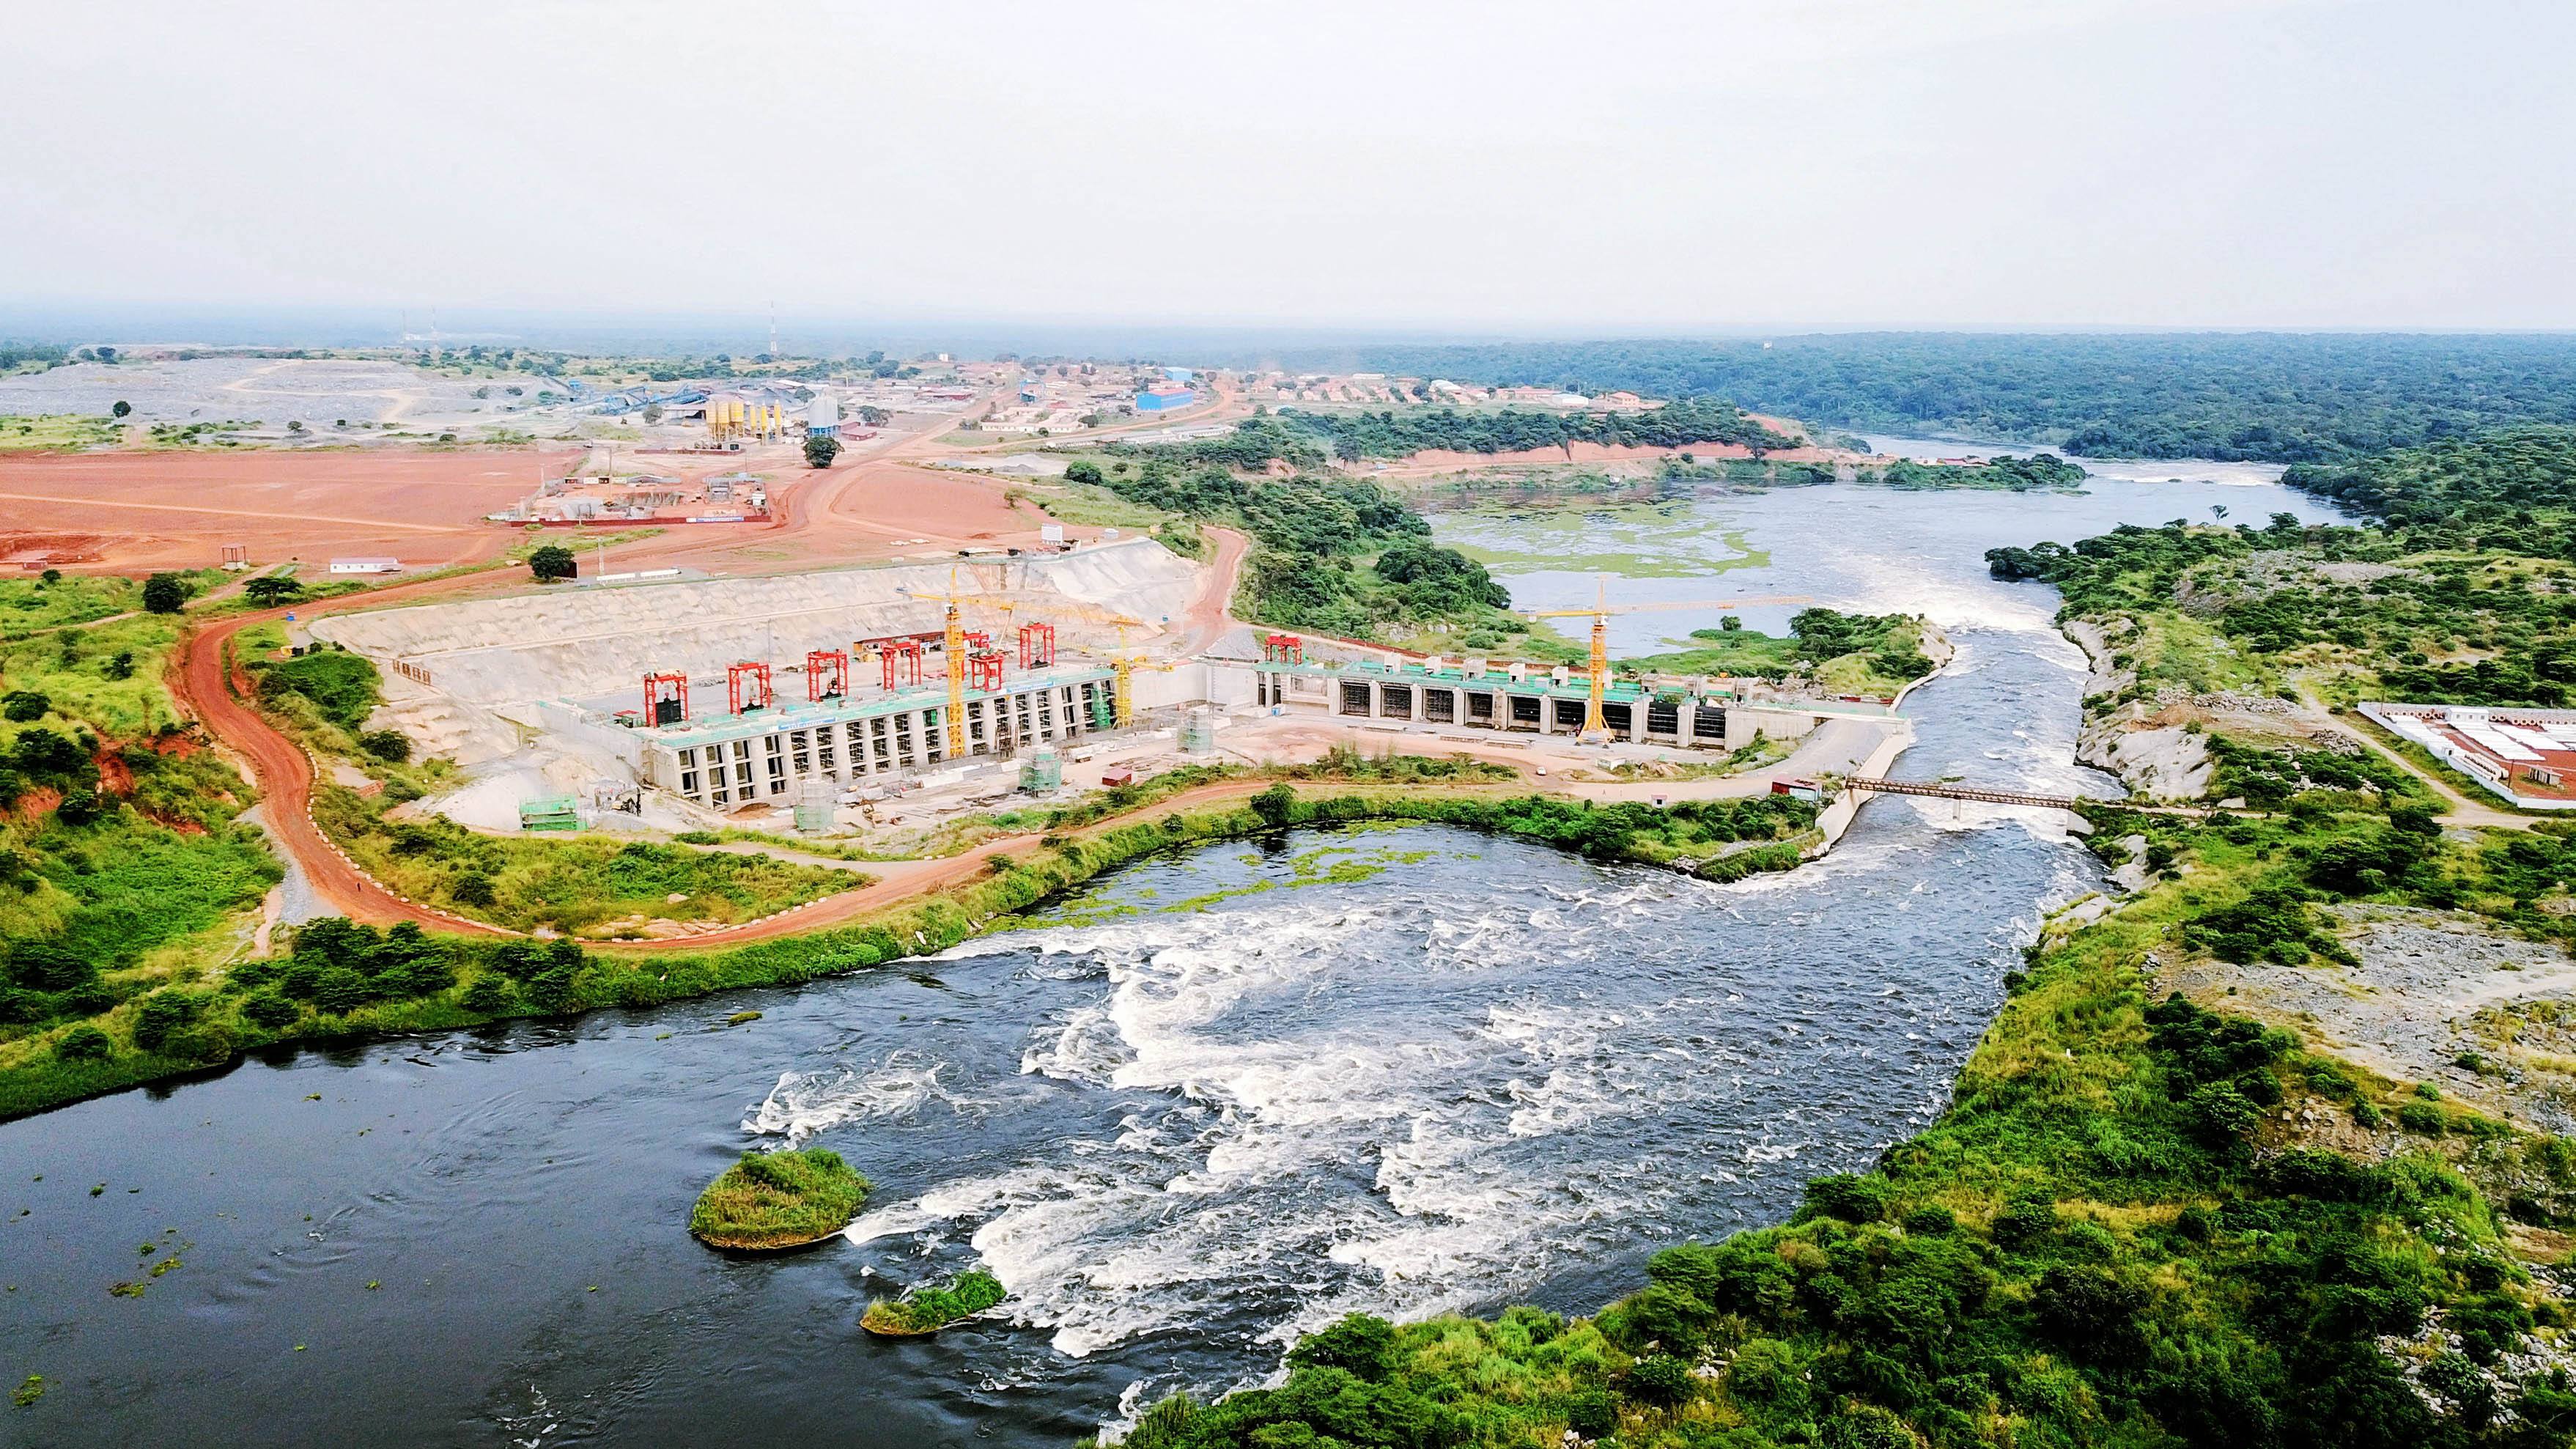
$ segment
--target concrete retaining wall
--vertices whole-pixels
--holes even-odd
[[[435,690],[486,705],[544,698],[589,699],[636,687],[646,672],[683,672],[700,681],[745,658],[799,667],[808,649],[846,648],[856,639],[939,629],[945,606],[906,596],[905,590],[946,593],[953,573],[957,592],[1024,598],[1029,604],[1014,616],[984,605],[965,608],[967,627],[988,629],[1007,648],[1017,622],[1043,619],[1056,625],[1062,643],[1115,644],[1117,631],[1106,619],[1119,612],[1158,625],[1183,613],[1195,596],[1202,569],[1142,537],[1067,554],[894,566],[764,578],[708,580],[420,606],[325,617],[312,625],[314,636],[384,661],[398,659],[426,672]],[[801,696],[802,685],[787,678],[779,692]]]

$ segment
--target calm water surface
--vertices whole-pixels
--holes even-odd
[[[0,1374],[54,1384],[40,1404],[0,1421],[10,1443],[549,1444],[816,1440],[873,1445],[1064,1444],[1177,1387],[1215,1391],[1268,1376],[1293,1333],[1353,1308],[1403,1315],[1531,1301],[1580,1311],[1622,1290],[1657,1245],[1781,1219],[1807,1176],[1855,1167],[1934,1116],[2043,908],[2095,886],[2094,865],[2044,816],[1884,798],[1822,865],[1725,888],[1434,827],[1319,833],[1209,848],[1125,870],[1032,926],[909,967],[674,1008],[278,1057],[161,1091],[128,1093],[0,1127]],[[1441,519],[1441,535],[1495,556],[1525,606],[1587,601],[1602,567],[1620,600],[1792,595],[1847,608],[1922,610],[1949,627],[1961,657],[1909,703],[1921,733],[1900,774],[2108,793],[2109,783],[2069,763],[2081,658],[2049,629],[2050,595],[1985,579],[1982,550],[2175,518],[2319,511],[2259,478],[2215,485],[2097,481],[2090,496],[1911,495],[1828,487],[1583,517]],[[748,1143],[831,1145],[878,1185],[847,1238],[787,1259],[727,1258],[696,1247],[680,1226],[697,1190]],[[890,1345],[856,1329],[869,1296],[980,1263],[1011,1288],[1010,1318]],[[1620,618],[1618,646],[1637,650],[1716,621],[1685,611]],[[1729,608],[1760,628],[1798,607]]]

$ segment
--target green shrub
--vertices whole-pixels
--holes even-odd
[[[202,1007],[200,999],[191,994],[165,989],[146,997],[137,1009],[131,1033],[136,1045],[148,1050],[160,1048],[171,1034],[195,1021]]]
[[[1821,1215],[1859,1224],[1884,1219],[1888,1206],[1888,1183],[1881,1177],[1848,1174],[1836,1174],[1809,1180],[1799,1220]]]
[[[1287,1357],[1292,1367],[1322,1366],[1340,1368],[1367,1382],[1382,1382],[1393,1369],[1395,1348],[1394,1330],[1386,1320],[1363,1314],[1352,1314],[1302,1339]]]
[[[273,703],[292,693],[308,699],[323,718],[345,730],[355,730],[381,699],[377,668],[362,655],[336,651],[316,652],[270,665],[259,679],[258,694],[263,701]]]
[[[114,1047],[110,1038],[96,1027],[85,1024],[69,1028],[54,1043],[55,1056],[67,1062],[102,1061],[113,1055]]]
[[[383,729],[363,732],[356,737],[357,746],[367,754],[389,763],[405,763],[411,758],[412,746],[409,737],[399,730]]]
[[[2398,1107],[2397,1116],[2400,1126],[2410,1132],[2430,1136],[2443,1135],[2449,1126],[2446,1117],[2438,1107],[2422,1102],[2409,1102]]]
[[[259,992],[245,998],[240,1009],[243,1017],[258,1026],[272,1031],[282,1028],[298,1019],[303,1009],[295,1002],[275,992]]]
[[[1651,1403],[1673,1404],[1688,1396],[1692,1381],[1691,1366],[1672,1355],[1659,1353],[1640,1358],[1630,1368],[1627,1388],[1631,1395]]]

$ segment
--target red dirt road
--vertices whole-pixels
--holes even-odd
[[[260,718],[236,693],[248,687],[239,670],[225,669],[229,641],[243,626],[279,616],[280,610],[223,620],[214,626],[190,631],[171,663],[169,683],[180,705],[248,764],[261,790],[270,835],[304,872],[319,899],[350,918],[381,926],[409,919],[430,928],[489,932],[491,928],[457,921],[400,900],[340,857],[310,818],[313,766],[302,748]]]

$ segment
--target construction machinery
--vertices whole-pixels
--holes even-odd
[[[1053,625],[1045,622],[1033,622],[1019,626],[1018,635],[1020,666],[1024,671],[1053,666],[1056,661],[1056,631]]]
[[[948,689],[948,706],[943,720],[947,759],[962,758],[967,752],[964,705],[967,686],[969,635],[962,625],[961,605],[972,604],[998,608],[1007,613],[1017,608],[1019,601],[996,596],[956,592],[956,573],[952,568],[951,589],[943,595],[905,589],[907,597],[945,603],[943,651]],[[999,653],[995,653],[990,685],[979,683],[978,688],[999,687]],[[976,631],[977,651],[989,650],[990,634]],[[980,682],[984,666],[977,664]]]
[[[683,673],[652,673],[644,676],[644,701],[643,720],[647,725],[664,726],[684,723],[688,714],[687,694],[689,681]]]
[[[1593,608],[1523,611],[1523,617],[1535,619],[1592,617],[1588,670],[1589,686],[1585,720],[1580,738],[1591,740],[1607,736],[1604,700],[1609,674],[1606,628],[1610,614],[1710,609],[1764,605],[1785,605],[1809,602],[1804,596],[1752,597],[1721,601],[1658,601],[1612,606],[1606,604],[1606,583],[1596,582],[1596,604]]]
[[[764,661],[741,661],[727,667],[727,684],[730,713],[738,716],[750,710],[769,708],[775,703],[771,665]]]
[[[883,687],[890,693],[901,683],[917,686],[924,681],[924,650],[919,640],[907,638],[887,640],[877,655],[883,671]]]
[[[1139,669],[1169,672],[1179,667],[1177,663],[1169,661],[1151,661],[1140,651],[1130,652],[1125,645],[1126,629],[1131,626],[1142,626],[1142,621],[1123,616],[1116,616],[1121,648],[1110,660],[1113,673],[1113,708],[1111,725],[1125,727],[1133,719],[1132,674]]]
[[[850,657],[845,650],[812,650],[806,657],[804,676],[810,702],[846,697],[849,688]]]

